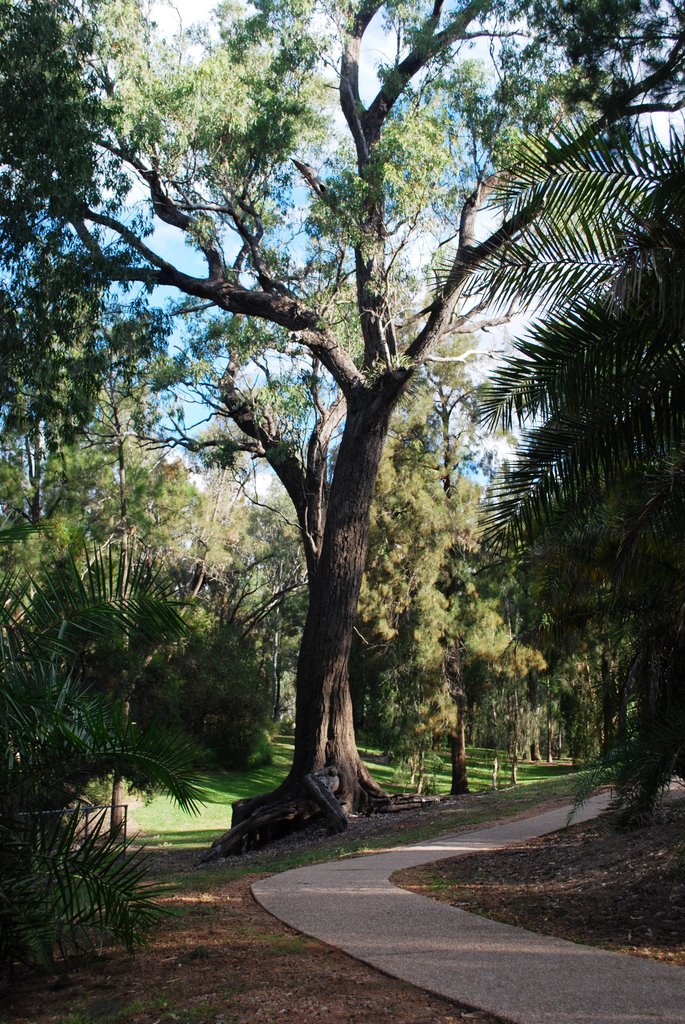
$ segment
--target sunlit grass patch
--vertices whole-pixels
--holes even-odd
[[[208,847],[216,838],[230,827],[232,802],[250,796],[271,791],[283,781],[290,766],[293,748],[293,737],[280,737],[272,743],[273,759],[272,764],[243,772],[217,771],[207,773],[203,785],[203,804],[197,817],[184,814],[170,799],[162,795],[155,797],[149,804],[131,809],[132,823],[143,832],[147,846],[178,851],[200,851]],[[500,752],[499,794],[491,794],[495,799],[493,807],[499,807],[498,799],[518,804],[523,789],[530,790],[529,798],[541,800],[561,792],[554,784],[558,779],[564,792],[571,787],[563,783],[575,769],[569,762],[526,762],[519,765],[519,787],[508,789],[510,764]],[[469,784],[472,793],[491,792],[494,751],[486,748],[471,748],[467,756]],[[367,756],[369,769],[378,782],[390,793],[408,790],[408,780],[399,775],[397,765],[377,763],[382,751],[372,747],[361,748],[362,757]],[[451,783],[449,754],[445,751],[431,753],[431,791],[448,795]]]

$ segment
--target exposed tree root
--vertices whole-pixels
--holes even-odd
[[[232,827],[218,839],[211,846],[198,860],[201,865],[227,856],[239,854],[251,848],[264,845],[272,840],[302,828],[313,819],[324,816],[332,833],[342,832],[347,826],[347,816],[334,795],[340,788],[340,777],[336,766],[328,766],[321,771],[304,776],[299,786],[286,783],[273,793],[236,802],[233,806]]]
[[[321,771],[304,775],[299,785],[288,782],[272,793],[237,801],[233,806],[232,827],[214,842],[211,847],[200,856],[198,863],[203,864],[242,853],[305,827],[311,821],[324,817],[331,833],[341,833],[347,828],[348,819],[345,807],[336,796],[341,790],[341,777],[337,766],[328,766]],[[364,813],[368,814],[396,812],[411,806],[436,802],[441,798],[421,797],[411,794],[387,796],[376,787],[373,792],[365,794]]]

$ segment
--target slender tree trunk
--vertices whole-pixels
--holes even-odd
[[[420,749],[417,759],[417,769],[418,777],[416,783],[416,791],[417,795],[423,794],[425,789],[425,751]]]
[[[606,754],[614,742],[616,714],[616,691],[614,677],[605,651],[603,649],[601,663],[602,693],[602,752]]]
[[[493,763],[492,778],[492,787],[493,791],[498,791],[499,769],[499,761],[498,754],[496,751]]]
[[[520,742],[520,708],[518,688],[518,682],[514,687],[513,695],[509,701],[510,708],[509,719],[509,752],[511,760],[511,781],[512,785],[517,785],[517,777]]]
[[[117,833],[122,825],[124,817],[125,784],[123,775],[116,770],[113,775],[111,795],[110,830],[112,834]],[[124,715],[128,719],[130,707],[127,699],[124,704]]]
[[[469,792],[467,773],[466,744],[465,702],[463,699],[457,703],[458,713],[458,720],[456,726],[450,732],[450,746],[452,775],[450,795],[462,795]]]
[[[42,497],[43,493],[44,432],[41,424],[32,437],[25,437],[25,447],[27,474],[30,493],[28,499],[28,516],[31,523],[38,526],[41,522],[43,517]]]
[[[111,798],[112,803],[110,817],[110,829],[113,834],[117,832],[123,821],[123,807],[125,795],[125,791],[124,780],[121,774],[115,773],[113,780]]]
[[[276,609],[276,623],[273,636],[271,664],[272,670],[272,718],[274,722],[279,719],[281,711],[281,686],[280,663],[281,615],[280,607]]]
[[[540,689],[538,673],[536,671],[532,671],[529,676],[529,697],[530,703],[533,709],[532,722],[532,734],[530,738],[530,757],[532,762],[540,762],[542,758],[540,746],[540,719],[541,715],[540,698]]]
[[[120,429],[118,418],[115,413],[115,422],[118,430],[117,445],[117,459],[119,479],[120,509],[120,523],[122,554],[122,590],[125,592],[129,570],[129,540],[126,470],[125,441]],[[113,775],[111,798],[110,830],[113,835],[119,831],[123,820],[123,807],[125,788],[123,775],[116,769]],[[124,715],[127,720],[130,712],[129,701],[127,697],[124,702]],[[124,645],[127,646],[127,642],[124,638]]]
[[[551,684],[548,680],[547,693],[548,698],[547,709],[547,763],[553,763],[553,739],[554,725],[552,713]]]

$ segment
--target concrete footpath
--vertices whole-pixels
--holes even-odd
[[[288,871],[257,882],[251,888],[256,899],[268,911],[297,930],[321,940],[393,976],[440,995],[520,1024],[685,1024],[685,969],[543,936],[483,918],[395,887],[388,878],[395,871],[477,851],[490,851],[565,827],[569,806],[531,817],[376,854]],[[592,818],[606,806],[606,796],[593,797],[575,816],[575,822]]]

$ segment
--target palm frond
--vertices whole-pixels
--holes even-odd
[[[172,639],[182,636],[186,629],[169,583],[160,568],[153,565],[144,552],[133,556],[126,550],[116,552],[111,548],[105,552],[96,550],[81,563],[69,554],[62,563],[45,567],[40,576],[21,581],[8,579],[3,586],[8,597],[0,623],[0,647],[7,656],[16,659],[22,655],[47,659],[72,654],[85,642],[104,635],[126,634],[153,640]]]
[[[502,175],[491,205],[514,229],[509,243],[486,256],[469,279],[465,295],[476,296],[495,310],[509,308],[513,302],[554,311],[581,297],[588,299],[611,296],[615,302],[633,291],[640,278],[639,267],[667,248],[671,259],[673,252],[668,233],[678,232],[682,243],[675,248],[682,268],[683,195],[685,191],[685,142],[674,129],[666,142],[649,128],[636,136],[617,128],[609,138],[582,126],[549,138],[527,137],[521,142],[508,173]],[[455,268],[449,259],[436,269],[439,289],[447,288]]]
[[[146,868],[146,857],[141,851],[131,851],[118,832],[110,832],[104,815],[91,822],[87,835],[83,832],[80,815],[50,816],[37,814],[12,820],[5,819],[0,825],[4,843],[14,847],[15,857],[8,865],[6,858],[0,888],[0,906],[5,925],[0,943],[0,961],[15,960],[29,964],[49,964],[56,946],[64,956],[76,951],[93,949],[103,936],[115,939],[129,950],[142,939],[151,925],[165,910],[157,901],[162,889],[141,884]]]
[[[514,543],[532,534],[549,520],[551,509],[562,493],[571,498],[592,483],[610,483],[644,462],[668,460],[682,448],[685,438],[685,350],[679,336],[670,337],[659,323],[629,316],[611,317],[601,306],[576,304],[562,317],[552,318],[531,331],[531,337],[519,346],[519,354],[507,362],[495,377],[484,399],[484,416],[506,428],[527,427],[506,474],[494,488],[487,526],[492,543]]]
[[[670,784],[685,743],[685,716],[682,712],[672,718],[655,721],[647,731],[640,733],[634,726],[631,735],[588,768],[580,777],[576,793],[575,806],[581,806],[598,787],[609,784],[615,788],[615,803],[620,809],[620,819],[625,826],[633,827],[645,824],[651,820],[660,800]]]
[[[130,852],[118,834],[105,830],[104,819],[86,835],[77,832],[78,811],[66,818],[61,810],[77,800],[86,779],[113,771],[134,772],[165,788],[184,810],[195,812],[200,798],[199,780],[193,768],[195,750],[185,737],[157,728],[142,733],[100,693],[85,688],[79,676],[78,647],[103,635],[177,637],[185,628],[168,582],[145,555],[95,551],[82,565],[70,557],[29,581],[10,574],[0,584],[0,736],[4,749],[0,776],[0,963],[19,959],[28,964],[48,963],[58,948],[64,953],[89,947],[95,936],[111,935],[130,949],[160,912],[155,900],[158,891],[142,884],[143,858]]]

